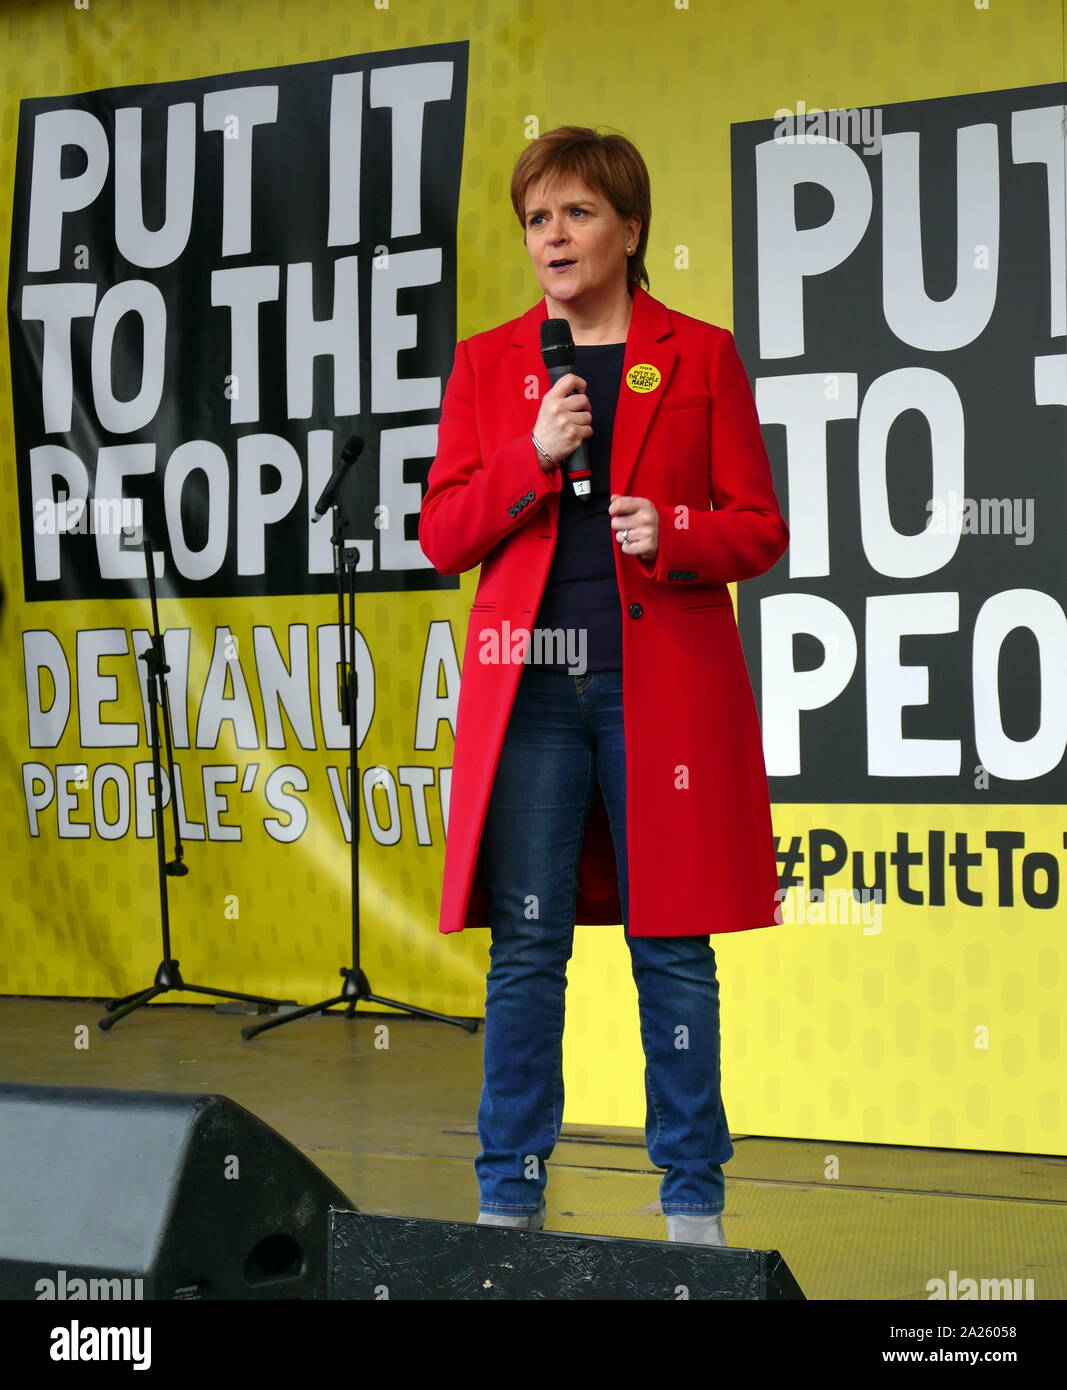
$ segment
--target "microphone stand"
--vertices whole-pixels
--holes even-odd
[[[184,862],[177,806],[177,783],[175,777],[169,699],[165,677],[171,668],[166,664],[164,644],[159,625],[152,544],[146,539],[144,545],[153,629],[149,647],[138,657],[146,662],[150,728],[154,778],[155,822],[162,944],[162,958],[151,986],[105,1003],[110,1016],[99,1020],[100,1029],[106,1031],[124,1017],[166,992],[183,991],[248,1002],[278,1005],[284,1001],[186,983],[182,978],[178,961],[171,956],[168,877],[184,877],[190,872]],[[161,711],[166,746],[175,846],[174,859],[168,862],[166,856],[160,746]]]
[[[349,757],[350,881],[352,965],[341,967],[339,973],[344,982],[340,993],[314,1004],[287,1011],[285,1015],[242,1028],[241,1032],[246,1041],[266,1031],[314,1014],[325,1013],[336,1006],[345,1005],[344,1018],[352,1020],[358,1003],[374,1003],[459,1027],[471,1033],[478,1032],[478,1020],[452,1017],[374,994],[360,963],[359,866],[358,858],[361,796],[358,773],[358,745],[357,714],[358,676],[356,668],[355,575],[359,560],[358,547],[345,544],[344,529],[346,518],[342,517],[337,484],[331,479],[333,526],[331,539],[337,592],[340,651],[339,673],[339,693],[341,717],[349,732]]]

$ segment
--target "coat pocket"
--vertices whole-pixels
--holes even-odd
[[[686,603],[681,605],[683,612],[707,612],[722,609],[732,609],[733,605],[730,597],[727,595],[719,599],[695,603]]]
[[[711,396],[707,393],[698,393],[679,396],[663,400],[661,407],[662,412],[676,409],[695,408],[705,408],[711,405]]]

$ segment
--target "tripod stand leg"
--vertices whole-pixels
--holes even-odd
[[[118,1009],[132,1000],[139,999],[147,993],[143,988],[134,991],[120,998],[116,998],[105,1001],[105,1007],[109,1013]]]
[[[184,983],[181,987],[186,991],[197,992],[215,997],[253,1003],[262,1003],[276,1006],[287,1001],[255,995],[245,994],[229,990],[220,990],[209,987],[198,986],[194,984]]]
[[[472,1019],[464,1019],[445,1015],[409,1004],[396,1001],[372,994],[362,995],[362,1001],[383,1004],[419,1016],[455,1025],[471,1033],[476,1033],[478,1029],[478,1020]]]
[[[247,1026],[241,1030],[241,1036],[247,1040],[261,1033],[290,1022],[319,1013],[332,1006],[344,1002],[343,995],[331,999],[293,1010],[280,1017],[261,1023]]]
[[[107,1017],[99,1021],[99,1026],[101,1030],[107,1031],[117,1022],[143,1005],[148,1003],[158,995],[166,992],[166,988],[162,986],[154,986],[125,1002]]]

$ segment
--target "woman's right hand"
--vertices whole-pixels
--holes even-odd
[[[584,392],[587,382],[573,373],[569,373],[558,380],[543,397],[533,433],[557,466],[568,458],[583,441],[593,433],[591,426],[591,404]],[[538,458],[544,471],[549,471],[550,465],[538,454]]]

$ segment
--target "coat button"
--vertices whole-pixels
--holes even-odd
[[[643,609],[641,603],[632,603],[629,607],[629,615],[633,618],[640,618],[643,613]]]

